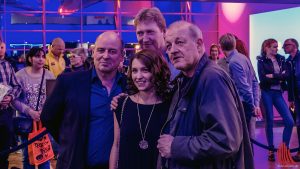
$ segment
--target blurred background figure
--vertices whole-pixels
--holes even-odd
[[[300,51],[298,50],[299,46],[299,44],[297,40],[293,38],[288,38],[290,39],[286,39],[284,43],[283,48],[286,54],[290,54],[286,62],[289,71],[288,86],[288,94],[289,108],[294,109],[294,113],[296,116],[296,121],[298,140],[298,144],[300,148]],[[298,150],[297,154],[293,157],[294,161],[300,162],[300,150]]]
[[[65,69],[63,73],[78,71],[88,70],[90,67],[90,65],[86,60],[88,56],[88,51],[84,48],[75,48],[67,55],[70,60],[71,67]]]
[[[221,54],[220,47],[216,44],[212,44],[210,48],[210,54],[209,58],[217,63],[218,59],[219,61],[220,52]]]
[[[46,60],[45,67],[53,73],[56,78],[60,73],[61,73],[64,71],[66,63],[65,62],[63,55],[64,55],[65,47],[65,42],[60,38],[55,38],[52,42],[47,55],[46,56]]]
[[[249,57],[249,53],[244,42],[241,40],[235,35],[234,34],[236,41],[236,50],[240,53],[244,55],[249,59],[251,59]]]
[[[0,83],[2,84],[2,92],[4,92],[3,88],[5,88],[3,86],[9,86],[10,88],[0,102],[0,152],[8,149],[10,148],[13,137],[13,110],[11,107],[11,101],[18,97],[21,91],[21,87],[18,82],[15,76],[15,73],[11,65],[8,61],[5,60],[6,46],[5,42],[1,42],[0,45]],[[3,169],[8,169],[8,154],[5,154],[0,156],[0,168]]]

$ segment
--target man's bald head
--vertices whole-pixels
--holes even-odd
[[[110,40],[114,39],[117,43],[120,49],[120,51],[123,51],[123,42],[120,37],[116,32],[110,31],[106,31],[108,32],[104,32],[98,36],[95,43],[96,46],[97,42],[105,40],[103,41],[105,41],[109,39]]]
[[[116,72],[119,65],[123,60],[123,48],[122,41],[118,34],[112,31],[108,31],[103,33],[97,37],[95,44],[94,53],[93,51],[94,64],[97,72],[100,72],[106,74],[110,74]]]
[[[55,57],[59,57],[60,56],[64,53],[65,47],[65,42],[62,40],[64,39],[62,39],[58,37],[58,38],[53,39],[51,46],[51,51]]]
[[[201,31],[199,27],[193,24],[186,21],[177,21],[173,23],[169,26],[168,30],[170,30],[168,31],[175,29],[179,30],[180,29],[187,29],[191,38],[196,39],[203,39],[202,31]]]
[[[52,45],[64,44],[66,43],[62,40],[64,39],[62,39],[58,37],[54,39],[53,38]]]

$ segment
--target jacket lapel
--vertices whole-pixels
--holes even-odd
[[[177,120],[179,119],[180,115],[179,113],[187,112],[187,110],[176,110],[174,109],[179,107],[176,105],[182,104],[186,104],[187,106],[183,107],[188,107],[189,102],[191,100],[195,90],[199,85],[197,85],[198,82],[201,74],[203,70],[209,62],[208,57],[205,53],[201,58],[197,66],[195,73],[192,78],[188,80],[184,86],[181,86],[183,76],[178,76],[177,81],[179,81],[177,86],[177,90],[174,95],[172,101],[172,103],[169,110],[168,118],[167,122],[170,122],[170,134],[173,135],[176,133],[178,122]],[[174,117],[173,123],[169,121],[173,118]],[[182,89],[179,88],[183,87],[182,88]]]
[[[76,97],[80,97],[80,105],[78,106],[80,110],[78,111],[80,112],[82,117],[86,120],[83,121],[87,123],[88,117],[89,119],[90,107],[90,99],[91,77],[92,71],[90,70],[88,71],[87,71],[80,77],[78,82],[74,82],[74,83],[78,83],[76,84],[80,86],[76,89],[80,90],[78,92],[78,96]]]

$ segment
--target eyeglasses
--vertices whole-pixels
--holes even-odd
[[[72,54],[67,54],[67,57],[70,58],[80,58],[81,56],[80,55]]]

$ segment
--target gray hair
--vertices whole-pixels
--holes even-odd
[[[95,44],[99,39],[100,38],[104,36],[110,36],[111,38],[115,38],[119,41],[120,45],[120,49],[121,53],[123,52],[124,48],[124,44],[122,39],[121,38],[116,32],[112,31],[106,31],[101,34],[97,36],[99,37],[96,38]]]
[[[230,33],[225,33],[227,34],[222,35],[219,40],[220,45],[222,49],[222,50],[226,51],[230,51],[236,48],[236,40],[234,35]]]
[[[87,49],[80,47],[78,48],[76,48],[71,51],[71,53],[81,56],[85,57],[85,60],[88,56],[88,52]]]
[[[169,29],[188,29],[190,33],[190,37],[196,40],[197,39],[203,39],[203,37],[201,29],[196,25],[186,21],[180,20],[182,21],[177,21],[173,23],[169,26]]]

